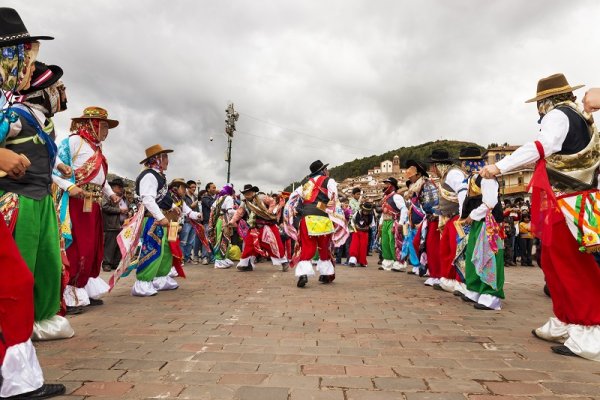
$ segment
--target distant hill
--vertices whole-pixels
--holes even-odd
[[[380,155],[374,155],[350,161],[338,166],[330,168],[330,176],[337,181],[341,181],[347,178],[360,176],[368,174],[368,170],[380,165],[382,161],[388,160],[392,160],[396,154],[400,157],[401,166],[404,167],[406,160],[413,159],[425,162],[433,150],[442,148],[447,150],[451,157],[457,157],[461,148],[467,146],[478,146],[483,150],[486,148],[472,142],[467,142],[448,140],[439,140],[437,141],[429,142],[415,146],[404,147],[386,152]],[[287,191],[292,191],[292,184],[296,187],[304,182],[305,180],[288,185],[284,190]]]

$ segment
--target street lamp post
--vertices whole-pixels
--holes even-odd
[[[226,182],[230,182],[231,161],[232,141],[234,133],[236,130],[235,122],[239,119],[239,114],[235,111],[233,102],[229,104],[226,110],[225,131],[227,135],[228,139],[228,146],[226,158],[226,162],[228,163],[227,172],[227,178]]]

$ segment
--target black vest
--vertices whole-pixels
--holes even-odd
[[[158,188],[157,193],[156,202],[161,210],[171,210],[173,203],[173,201],[168,192],[168,188],[166,179],[164,175],[152,169],[146,169],[140,173],[136,180],[135,185],[136,194],[140,196],[139,186],[142,179],[148,174],[152,174],[156,179],[158,183]]]
[[[369,230],[369,228],[372,222],[373,222],[374,216],[372,212],[366,215],[364,214],[360,211],[358,211],[354,219],[355,224],[358,230],[364,231]]]
[[[302,216],[312,215],[323,216],[327,216],[327,213],[316,207],[319,202],[326,205],[330,200],[328,196],[326,195],[327,191],[327,186],[330,179],[331,178],[327,177],[323,181],[320,188],[316,187],[312,190],[318,190],[318,193],[314,202],[308,202],[304,200],[302,208]],[[316,176],[315,180],[319,178]]]
[[[26,171],[25,175],[19,179],[13,179],[8,176],[0,179],[0,190],[13,193],[37,200],[40,200],[51,193],[52,176],[52,172],[49,166],[49,155],[45,144],[37,143],[33,140],[29,140],[19,144],[7,144],[6,148],[13,151],[18,154],[24,154],[31,161],[31,165]],[[10,140],[16,140],[33,137],[38,134],[36,129],[32,126],[23,118],[19,117],[22,127],[21,132],[14,138],[7,139]]]
[[[461,218],[464,219],[468,217],[473,210],[477,208],[483,203],[482,199],[482,195],[471,195],[470,191],[468,191],[467,196],[464,201],[462,211]],[[492,210],[492,214],[497,223],[501,223],[503,220],[503,212],[501,203],[499,197],[496,206]],[[475,183],[477,187],[481,188],[482,177],[478,175],[475,179]],[[468,186],[470,187],[472,178],[472,176],[469,180]]]
[[[589,143],[591,139],[587,123],[581,115],[571,108],[566,106],[556,108],[561,111],[568,117],[569,123],[569,130],[561,149],[558,153],[567,155],[571,154],[575,154],[584,149]]]

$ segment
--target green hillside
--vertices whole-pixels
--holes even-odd
[[[425,161],[434,149],[444,148],[449,152],[451,157],[457,157],[461,147],[477,145],[483,149],[485,148],[475,143],[449,140],[439,140],[437,141],[424,143],[416,146],[404,147],[386,152],[380,155],[374,155],[350,161],[338,166],[330,168],[330,176],[337,181],[341,181],[347,178],[359,176],[367,174],[369,169],[379,165],[383,160],[392,160],[395,155],[400,156],[400,161],[403,168],[406,160],[413,159],[420,161]],[[283,190],[287,191],[291,191],[294,184],[295,188],[305,180],[290,185]]]

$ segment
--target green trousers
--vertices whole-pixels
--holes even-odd
[[[465,253],[466,262],[465,271],[465,282],[468,290],[482,294],[489,294],[504,299],[505,297],[503,289],[504,281],[504,251],[503,246],[499,246],[499,249],[495,256],[496,262],[496,274],[497,290],[495,290],[490,286],[483,282],[478,274],[472,259],[475,245],[481,229],[485,229],[485,225],[484,221],[474,221],[472,224],[468,239],[467,247]]]
[[[224,256],[221,251],[221,242],[223,238],[222,236],[223,234],[223,218],[219,218],[216,223],[216,244],[214,248],[215,260],[223,260],[227,258],[227,254],[229,251],[230,246],[227,247],[227,252]]]
[[[137,273],[136,275],[138,280],[143,281],[151,281],[157,277],[162,277],[168,275],[172,267],[173,259],[168,240],[167,227],[163,227],[164,232],[161,243],[161,252],[160,256],[147,266],[144,270]],[[144,218],[144,227],[148,222],[148,218]]]
[[[382,256],[384,260],[396,261],[395,240],[395,236],[393,231],[394,221],[392,220],[384,220],[382,224],[381,233],[381,244]]]
[[[60,250],[60,241],[57,217],[52,197],[48,195],[39,201],[23,196],[19,196],[19,211],[14,233],[15,241],[23,258],[34,277],[34,305],[36,322],[48,319],[56,315],[60,308],[61,296],[61,284],[62,262]],[[0,191],[1,196],[5,191]]]

